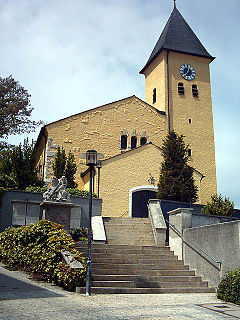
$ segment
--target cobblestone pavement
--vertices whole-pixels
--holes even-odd
[[[0,286],[0,320],[94,320],[98,319],[103,320],[118,320],[139,319],[158,320],[162,319],[167,320],[187,320],[191,319],[198,320],[202,319],[207,320],[220,320],[235,319],[239,315],[240,317],[239,307],[229,304],[223,303],[217,299],[215,294],[170,294],[158,295],[154,294],[150,295],[97,295],[87,296],[74,293],[65,292],[61,288],[55,287],[50,284],[36,284],[26,278],[28,277],[20,272],[9,271],[0,267],[0,284],[8,278],[3,279],[2,275],[13,278],[24,283],[14,283],[14,287]],[[230,316],[209,309],[222,311],[232,315]],[[24,288],[28,283],[30,287]],[[21,288],[21,290],[15,288]]]

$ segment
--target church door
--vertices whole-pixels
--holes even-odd
[[[151,190],[142,190],[134,192],[133,191],[132,198],[132,217],[147,218],[148,216],[148,208],[147,206],[149,199],[156,199],[156,192]]]

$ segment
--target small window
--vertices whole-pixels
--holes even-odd
[[[153,91],[153,105],[156,101],[156,88],[154,88]]]
[[[131,139],[131,149],[132,149],[136,148],[137,142],[137,137],[136,136],[132,136]]]
[[[123,150],[127,149],[127,136],[126,135],[122,135],[121,138],[121,149]]]
[[[141,137],[140,142],[140,144],[141,146],[146,144],[147,142],[147,138],[145,137]]]
[[[192,93],[193,97],[198,97],[198,90],[197,85],[192,85]]]
[[[192,122],[192,119],[189,119],[189,124],[193,123]]]
[[[182,82],[181,82],[179,83],[178,84],[178,94],[180,95],[184,95],[184,86]]]
[[[192,153],[191,149],[188,149],[188,156],[191,156],[192,154]]]

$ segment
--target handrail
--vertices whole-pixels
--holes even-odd
[[[186,236],[180,232],[177,228],[166,219],[167,220],[165,220],[174,232],[184,240],[184,238],[193,245],[198,248],[199,252],[200,251],[209,258],[215,263],[219,264],[220,265],[218,271],[221,271],[222,267],[222,261],[217,261],[208,254],[195,243]]]

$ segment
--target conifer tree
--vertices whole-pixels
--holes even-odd
[[[171,200],[176,201],[187,202],[191,203],[196,202],[198,198],[197,193],[197,188],[194,184],[193,173],[194,169],[188,163],[188,149],[184,142],[183,137],[178,135],[172,130],[163,141],[162,152],[163,157],[163,161],[161,165],[161,170],[158,187],[158,198],[165,200]]]
[[[60,147],[58,147],[55,159],[54,160],[52,167],[53,167],[54,175],[55,177],[59,179],[63,176],[65,175],[66,158],[66,154],[64,149],[62,146],[62,150]]]
[[[74,178],[75,180],[75,175],[77,170],[77,166],[75,160],[74,154],[70,151],[66,162],[65,175],[65,176],[67,180],[67,187],[70,188],[75,188],[77,187],[77,183],[75,183]]]

